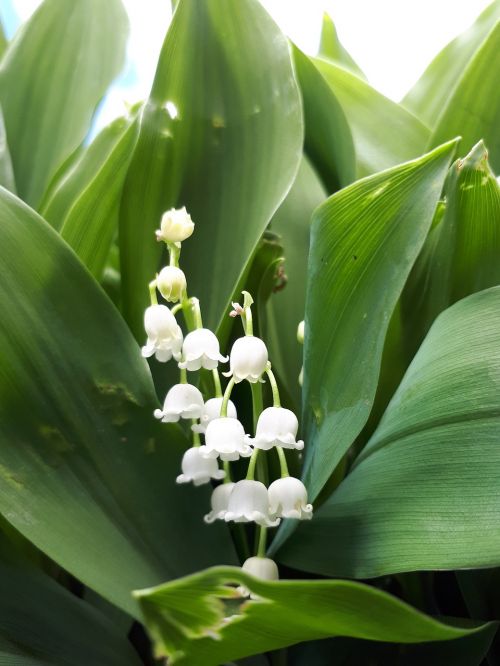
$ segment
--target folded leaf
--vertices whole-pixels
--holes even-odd
[[[424,152],[428,143],[430,132],[418,119],[399,105],[383,96],[365,81],[343,68],[321,59],[313,59],[314,64],[324,77],[342,107],[351,129],[354,142],[357,164],[357,176],[362,177],[386,169],[404,161],[415,158]]]
[[[500,187],[488,163],[488,152],[481,141],[466,158],[458,160],[452,167],[445,189],[446,205],[444,216],[433,225],[420,256],[413,269],[402,295],[402,319],[407,357],[411,359],[438,314],[458,300],[475,292],[500,284]]]
[[[0,275],[0,302],[2,313],[0,324],[0,512],[28,539],[86,585],[132,614],[137,611],[129,591],[139,585],[152,584],[210,564],[234,561],[226,528],[204,526],[202,517],[209,507],[209,489],[180,488],[175,483],[183,450],[189,446],[180,428],[153,423],[152,411],[158,405],[148,368],[135,342],[114,307],[57,233],[26,205],[4,190],[0,190],[0,245],[2,252]]]
[[[446,103],[460,79],[469,62],[488,34],[500,17],[500,0],[494,0],[481,14],[472,26],[450,42],[434,59],[417,82],[406,95],[401,103],[430,127],[434,127]]]
[[[82,152],[73,160],[41,206],[41,213],[60,233],[95,277],[101,276],[113,239],[117,232],[118,220],[123,185],[127,171],[138,136],[138,121],[132,117],[117,119],[102,131],[88,148]]]
[[[376,390],[384,341],[390,318],[413,263],[425,240],[456,144],[451,142],[418,159],[357,182],[332,196],[314,212],[307,288],[304,363],[304,421],[306,448],[304,475],[312,497],[316,497],[335,467],[361,430],[369,415]]]
[[[460,147],[462,154],[467,153],[479,140],[483,139],[489,150],[490,161],[495,172],[500,172],[500,136],[498,130],[500,123],[500,88],[496,69],[493,65],[497,60],[500,49],[500,20],[486,37],[463,73],[440,116],[429,142],[429,147],[433,147],[454,136],[460,135],[462,139]]]
[[[498,482],[500,467],[500,287],[495,287],[461,300],[438,317],[412,363],[372,438],[357,460],[354,468],[324,505],[319,509],[310,525],[300,527],[279,552],[280,559],[290,565],[323,574],[365,578],[403,571],[490,567],[500,565],[500,533],[497,528],[500,505]]]
[[[331,89],[310,58],[293,46],[295,67],[303,99],[305,128],[304,150],[320,175],[329,194],[351,183],[355,178],[356,165],[353,140],[349,126],[343,110]]]
[[[373,640],[413,643],[454,639],[473,634],[481,628],[466,629],[450,626],[425,615],[397,599],[372,587],[348,581],[293,581],[265,582],[247,575],[239,568],[217,567],[155,588],[136,592],[146,624],[155,644],[156,657],[168,657],[171,664],[203,664],[213,666],[250,655],[265,652],[304,641],[331,636],[350,636]],[[243,586],[259,598],[244,600],[238,597],[234,584]]]
[[[182,247],[182,265],[188,276],[190,293],[200,298],[206,326],[215,329],[227,310],[232,294],[265,228],[293,182],[301,158],[303,133],[300,94],[295,80],[287,41],[257,0],[208,0],[200,4],[182,0],[178,4],[162,50],[151,95],[143,111],[139,139],[126,182],[120,222],[120,243],[124,310],[126,318],[135,334],[140,336],[142,315],[147,298],[147,285],[158,269],[161,249],[155,241],[154,231],[159,225],[161,213],[172,206],[186,206],[196,225],[196,232]]]
[[[338,37],[334,23],[330,16],[325,12],[323,17],[319,52],[318,56],[331,61],[346,68],[361,78],[366,79],[365,75],[351,56],[343,46]]]
[[[21,197],[33,206],[37,206],[51,178],[59,167],[83,140],[88,131],[95,108],[111,82],[123,65],[128,27],[127,16],[120,0],[45,0],[12,40],[0,64],[0,99],[3,109],[18,191]]]

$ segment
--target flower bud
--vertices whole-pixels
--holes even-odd
[[[270,506],[270,512],[272,516],[287,518],[293,518],[303,520],[312,518],[313,505],[307,503],[307,491],[304,485],[299,479],[292,477],[286,477],[275,480],[269,487],[268,491]]]
[[[291,410],[280,407],[267,407],[260,415],[257,422],[256,433],[255,438],[249,440],[255,448],[268,450],[275,446],[292,449],[302,450],[304,446],[304,442],[296,439],[298,428],[298,421],[296,416]]]
[[[161,220],[160,229],[156,231],[157,240],[161,241],[174,243],[183,241],[191,236],[194,230],[194,225],[189,214],[187,212],[185,207],[178,209],[170,209],[164,213]]]
[[[300,344],[303,344],[304,342],[305,324],[304,320],[299,323],[297,330],[297,339]]]
[[[226,522],[254,522],[262,526],[273,527],[279,525],[280,519],[270,515],[268,490],[264,484],[258,481],[247,479],[236,482],[229,498],[228,509],[224,517]]]
[[[174,316],[166,305],[156,305],[148,306],[145,312],[144,319],[144,324],[147,335],[147,340],[146,344],[142,349],[142,355],[146,358],[150,357],[154,354],[158,361],[163,362],[170,360],[172,356],[177,360],[180,358],[183,339],[182,331],[178,325]]]
[[[195,486],[197,486],[208,483],[211,479],[219,480],[225,478],[225,471],[219,469],[215,459],[208,459],[203,457],[200,452],[200,447],[192,447],[184,453],[181,465],[183,473],[179,475],[176,480],[177,483],[188,483],[192,481]]]
[[[207,514],[204,517],[205,522],[210,524],[216,520],[224,520],[225,514],[227,512],[229,497],[235,484],[231,482],[227,483],[224,483],[216,487],[213,491],[211,497],[211,511]]]
[[[184,384],[177,384],[171,387],[166,396],[164,403],[163,410],[157,409],[154,413],[155,418],[159,419],[163,422],[178,422],[180,418],[187,419],[195,419],[200,417],[203,411],[204,404],[203,397],[198,388],[185,382]]]
[[[173,266],[167,266],[162,269],[158,275],[156,281],[158,289],[163,297],[169,302],[176,302],[181,300],[186,290],[186,278],[184,273],[180,268]]]
[[[268,362],[268,352],[265,344],[260,338],[252,336],[245,336],[236,340],[233,345],[230,354],[230,371],[227,373],[222,373],[226,376],[233,376],[236,384],[246,379],[252,383],[257,383],[265,370]]]

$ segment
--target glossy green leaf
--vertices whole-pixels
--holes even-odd
[[[117,231],[119,211],[123,186],[127,171],[138,136],[138,122],[132,118],[119,118],[101,132],[87,149],[81,152],[51,190],[50,195],[41,207],[41,213],[61,234],[94,276],[100,277],[102,273],[113,239]]]
[[[233,560],[225,527],[207,528],[201,519],[209,504],[209,488],[191,489],[174,484],[183,450],[188,444],[180,428],[158,424],[151,416],[157,402],[148,368],[127,328],[108,299],[57,233],[21,201],[3,190],[0,194],[0,246],[1,250],[0,297],[2,316],[0,323],[0,511],[18,531],[85,584],[130,613],[137,612],[129,591],[139,585],[154,584],[210,564]]]
[[[407,355],[411,359],[438,314],[458,300],[477,291],[500,284],[500,187],[488,163],[488,152],[481,141],[466,158],[458,160],[453,166],[445,189],[446,199],[445,213],[440,222],[434,225],[411,274],[402,296],[402,317]]]
[[[473,633],[478,629],[469,630],[444,624],[423,614],[390,595],[363,584],[345,581],[293,581],[265,582],[246,575],[240,568],[218,567],[148,590],[136,592],[149,631],[154,640],[157,657],[168,657],[171,664],[201,664],[213,666],[250,655],[265,652],[302,641],[331,636],[353,636],[372,640],[411,643],[458,638]],[[259,598],[242,602],[231,583],[243,585]]]
[[[0,64],[0,99],[3,109],[18,191],[23,199],[35,206],[39,203],[46,187],[58,168],[83,140],[88,131],[95,108],[111,82],[123,65],[128,27],[127,17],[120,0],[45,0],[12,41]]]
[[[310,525],[299,528],[278,555],[286,564],[325,574],[364,578],[402,571],[488,567],[500,565],[500,533],[497,528],[500,505],[498,482],[500,467],[500,287],[495,287],[461,300],[439,316],[411,365],[372,438],[359,457],[354,468],[327,502],[319,509]]]
[[[494,0],[481,14],[472,26],[449,43],[434,59],[417,82],[402,100],[402,104],[431,127],[434,127],[443,109],[471,59],[497,21],[500,17],[500,0]]]
[[[429,140],[430,131],[418,119],[399,105],[385,97],[366,82],[345,69],[325,60],[313,59],[314,64],[324,77],[342,107],[350,125],[354,141],[357,163],[357,176],[361,177],[377,172],[418,156],[424,152]]]
[[[293,182],[301,156],[303,132],[300,94],[295,80],[287,41],[257,0],[208,0],[202,3],[181,0],[177,7],[162,50],[151,95],[143,113],[139,140],[127,179],[120,222],[120,235],[124,313],[133,331],[140,334],[143,310],[147,302],[147,284],[159,267],[160,248],[154,237],[162,212],[172,206],[186,206],[196,225],[196,232],[183,246],[181,263],[189,279],[189,291],[200,298],[206,325],[215,329],[226,310],[233,292],[262,233]]]
[[[309,161],[304,157],[296,179],[289,193],[272,220],[271,229],[281,236],[283,246],[284,266],[286,280],[285,287],[272,295],[266,310],[266,326],[263,333],[273,365],[293,399],[296,407],[300,406],[301,400],[298,379],[302,364],[303,349],[297,340],[297,325],[304,319],[305,313],[306,279],[311,217],[314,209],[326,199],[326,193]]]
[[[304,361],[304,424],[306,435],[305,477],[312,497],[316,496],[367,420],[372,406],[377,384],[384,341],[390,318],[408,275],[428,232],[456,143],[451,142],[416,160],[357,182],[334,195],[316,210],[313,219],[308,275]]]
[[[325,12],[323,15],[321,35],[320,41],[319,56],[342,66],[364,79],[366,78],[361,69],[343,46],[338,37],[336,28],[330,16]]]
[[[15,193],[16,189],[11,157],[7,138],[3,114],[0,106],[0,186],[4,187],[10,191]]]
[[[309,57],[293,46],[295,67],[303,99],[305,128],[304,150],[318,171],[329,193],[332,193],[352,182],[355,178],[356,163],[352,135],[343,110],[332,91]]]
[[[142,663],[132,646],[105,616],[68,591],[42,571],[12,563],[0,562],[0,664],[7,666],[59,666],[66,664],[77,666],[137,666]]]
[[[454,136],[459,135],[463,138],[460,147],[462,154],[467,153],[482,138],[488,147],[491,164],[496,173],[500,171],[500,136],[498,129],[500,122],[500,87],[498,83],[498,73],[494,64],[498,59],[500,48],[500,22],[499,20],[474,55],[447,102],[432,134],[429,145],[433,147]]]
[[[0,16],[0,58],[2,57],[7,48],[8,44],[8,40],[5,34],[4,28]]]

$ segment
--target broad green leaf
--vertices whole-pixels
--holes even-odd
[[[431,127],[435,126],[438,118],[471,59],[497,21],[500,17],[500,0],[494,0],[481,14],[472,26],[449,43],[436,57],[427,68],[420,78],[402,100],[402,104]]]
[[[3,109],[18,191],[21,197],[33,206],[37,206],[47,185],[58,168],[83,140],[87,133],[96,107],[111,82],[123,65],[128,27],[127,17],[120,0],[45,0],[29,20],[18,32],[10,44],[0,64],[0,99]]]
[[[63,664],[83,666],[138,666],[142,663],[132,646],[105,616],[68,591],[42,571],[2,561],[0,565],[0,664],[7,666],[59,666]]]
[[[188,277],[190,293],[200,298],[206,325],[215,329],[226,310],[233,292],[262,233],[293,182],[301,156],[303,132],[300,94],[295,80],[287,41],[257,0],[208,0],[202,3],[181,0],[178,4],[162,50],[150,98],[144,109],[139,139],[125,187],[120,224],[120,241],[124,310],[127,321],[136,335],[140,334],[143,309],[147,303],[147,285],[158,269],[161,249],[153,236],[163,211],[173,206],[186,206],[196,225],[195,233],[183,246],[181,264]]]
[[[136,592],[149,631],[155,643],[156,657],[168,657],[171,664],[201,664],[213,666],[256,653],[265,652],[304,641],[333,636],[352,636],[372,640],[411,643],[459,638],[473,633],[479,629],[467,629],[450,626],[427,616],[388,594],[363,584],[345,581],[293,581],[265,582],[247,575],[240,569],[228,567],[218,567],[151,589]],[[232,584],[242,585],[259,597],[242,602]]]
[[[4,187],[10,191],[15,193],[16,189],[12,164],[5,127],[4,119],[1,107],[0,108],[0,186]]]
[[[385,336],[390,318],[411,268],[426,237],[456,144],[451,142],[418,159],[357,182],[332,196],[314,212],[311,236],[311,249],[309,258],[304,359],[304,424],[306,437],[305,476],[312,498],[316,497],[335,467],[361,430],[370,413],[377,385]]]
[[[148,368],[127,328],[108,299],[57,233],[16,197],[0,189],[0,303],[2,314],[0,325],[0,511],[18,531],[86,585],[132,614],[137,611],[129,591],[139,585],[154,584],[210,564],[233,560],[226,529],[204,527],[202,518],[209,504],[209,488],[191,489],[174,484],[183,449],[189,446],[180,428],[160,425],[151,417],[157,402]]]
[[[361,454],[353,469],[335,492],[317,512],[310,525],[299,528],[279,553],[280,559],[292,566],[325,574],[364,578],[402,571],[490,567],[500,565],[500,533],[497,528],[500,503],[498,480],[500,468],[500,287],[495,287],[461,300],[438,317],[412,363],[372,438]]]
[[[2,57],[7,48],[8,44],[8,42],[1,19],[0,17],[0,58]]]
[[[446,204],[444,216],[431,230],[421,254],[414,267],[402,295],[402,319],[404,327],[404,338],[408,356],[411,359],[438,314],[455,302],[468,295],[486,288],[500,284],[500,188],[488,164],[488,152],[481,141],[466,158],[458,160],[453,166],[445,188]]]
[[[313,59],[313,62],[324,77],[342,107],[350,125],[354,141],[357,163],[357,176],[361,177],[377,172],[418,156],[424,152],[429,140],[430,131],[418,119],[399,105],[385,97],[366,82],[345,69],[325,60]]]
[[[343,46],[338,37],[336,28],[330,16],[325,12],[323,17],[319,52],[318,56],[331,61],[346,68],[358,76],[364,79],[366,78],[361,69]]]
[[[270,358],[281,379],[285,381],[288,392],[292,397],[296,406],[300,405],[300,388],[298,379],[302,364],[303,350],[296,337],[298,323],[304,319],[305,313],[306,279],[311,217],[314,209],[325,200],[326,193],[309,161],[304,157],[296,179],[289,193],[272,220],[271,229],[280,235],[282,239],[286,283],[284,288],[272,295],[266,310],[266,326],[263,334],[269,350]]]
[[[117,231],[118,219],[122,190],[127,171],[137,139],[138,131],[138,122],[132,118],[119,118],[101,132],[87,149],[81,152],[54,187],[45,203],[41,207],[41,212],[45,219],[60,231],[61,235],[72,248],[94,276],[101,276],[114,237]]]
[[[309,57],[293,46],[294,62],[303,100],[305,128],[304,149],[320,175],[330,194],[354,181],[356,165],[353,140],[350,129],[343,110],[332,91]]]
[[[500,136],[498,129],[500,122],[500,88],[496,69],[494,65],[497,61],[500,50],[500,22],[499,20],[474,55],[446,104],[429,141],[429,147],[433,147],[454,136],[459,135],[463,138],[459,148],[463,154],[470,150],[482,138],[488,147],[490,160],[495,173],[500,171]]]

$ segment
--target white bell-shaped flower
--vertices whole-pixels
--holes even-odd
[[[268,407],[260,415],[257,423],[255,439],[248,438],[254,447],[259,449],[268,450],[275,446],[292,449],[302,450],[305,443],[301,440],[296,441],[296,437],[298,429],[298,420],[294,413],[290,410],[280,407]]]
[[[171,387],[167,394],[164,402],[163,409],[156,409],[154,413],[155,418],[159,419],[163,422],[177,422],[180,418],[187,419],[195,419],[200,417],[203,411],[204,405],[203,397],[200,391],[195,386],[185,383],[183,384],[177,384]]]
[[[313,504],[308,504],[307,491],[304,485],[299,479],[292,477],[286,477],[275,480],[269,487],[268,491],[271,515],[284,518],[293,518],[303,520],[312,519]]]
[[[227,483],[224,483],[216,487],[213,491],[211,497],[211,511],[203,517],[206,523],[211,523],[218,519],[223,520],[228,507],[229,497],[235,484],[231,482]]]
[[[176,482],[180,484],[192,482],[196,486],[207,483],[212,479],[219,480],[225,478],[225,471],[219,469],[215,459],[208,459],[202,456],[200,452],[200,447],[192,447],[184,453],[181,465],[182,473],[177,477]]]
[[[255,522],[260,525],[264,526],[273,527],[279,525],[280,519],[271,516],[270,511],[268,491],[265,485],[259,481],[251,480],[243,480],[236,483],[235,484],[229,498],[228,508],[224,518],[226,522],[232,521],[237,522]]]
[[[210,370],[217,368],[219,362],[224,363],[229,359],[220,354],[220,349],[219,342],[215,334],[207,328],[202,328],[190,332],[184,339],[182,350],[182,362],[179,362],[179,367],[191,371],[195,371],[204,368]]]
[[[163,305],[151,305],[146,310],[144,316],[144,325],[147,336],[147,340],[146,344],[142,349],[142,356],[146,358],[150,357],[154,354],[157,360],[164,363],[174,357],[177,361],[180,358],[183,339],[182,332],[169,308]]]
[[[233,417],[220,417],[212,420],[208,425],[205,434],[205,446],[200,447],[204,456],[211,458],[215,458],[219,456],[224,461],[233,461],[237,460],[241,457],[247,457],[251,455],[252,451],[251,447],[247,442],[243,426],[240,421]]]
[[[178,209],[171,208],[163,214],[160,225],[160,229],[156,231],[157,240],[162,241],[175,243],[184,241],[191,236],[194,230],[194,224],[185,207]]]
[[[279,573],[277,565],[272,559],[264,557],[255,556],[247,559],[241,567],[244,572],[264,581],[275,581],[279,580]],[[258,598],[258,595],[253,594],[244,586],[240,586],[236,589],[242,596],[254,598]]]
[[[208,424],[215,419],[220,417],[220,415],[223,398],[212,398],[205,402],[203,413],[200,418],[200,423],[192,426],[193,431],[201,434],[205,434]],[[227,407],[227,417],[237,419],[237,413],[236,408],[233,402],[229,399]]]
[[[236,384],[246,379],[254,384],[259,380],[266,368],[268,361],[268,352],[265,344],[260,338],[253,336],[244,336],[236,340],[233,345],[230,354],[230,371],[223,374],[226,376],[233,376]]]
[[[186,291],[187,284],[185,274],[180,268],[173,266],[165,266],[157,276],[156,281],[157,287],[163,297],[169,302],[173,302],[174,303],[182,299]]]

